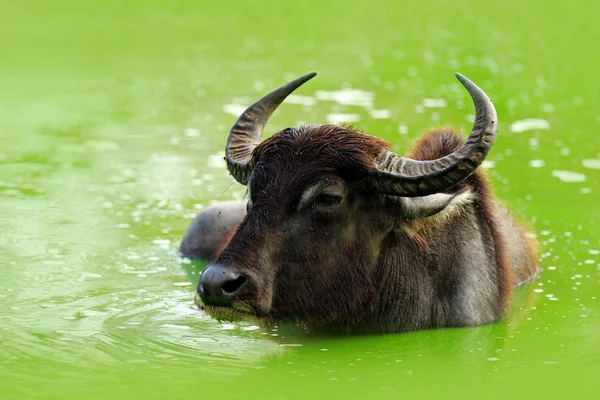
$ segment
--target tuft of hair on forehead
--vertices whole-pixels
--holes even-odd
[[[272,161],[279,162],[294,161],[307,164],[324,163],[329,167],[336,170],[350,169],[356,171],[364,171],[368,170],[378,155],[389,148],[389,143],[379,138],[365,134],[351,128],[338,125],[304,125],[296,128],[287,128],[260,143],[254,150],[253,157],[256,162],[262,161],[267,162]]]

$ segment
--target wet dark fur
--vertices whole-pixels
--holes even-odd
[[[469,190],[475,195],[473,211],[479,223],[479,228],[484,232],[489,231],[489,235],[483,235],[485,246],[495,256],[498,291],[498,299],[495,309],[498,314],[502,314],[510,294],[512,283],[512,277],[509,261],[509,255],[505,240],[500,223],[497,219],[497,210],[498,205],[495,201],[492,189],[483,171],[479,169],[466,180],[450,189],[448,193],[454,193]],[[454,133],[451,127],[442,127],[429,132],[422,136],[415,144],[413,149],[406,155],[411,158],[421,160],[431,160],[439,158],[451,153],[460,147],[464,143],[464,138]]]
[[[254,151],[255,167],[249,182],[250,209],[227,246],[213,263],[228,266],[248,276],[250,286],[242,300],[259,316],[295,320],[312,327],[349,331],[401,331],[444,326],[468,326],[492,322],[502,318],[513,286],[511,275],[518,275],[520,280],[528,279],[538,271],[532,242],[496,201],[483,173],[477,172],[448,191],[454,193],[472,192],[472,201],[453,214],[410,221],[405,218],[396,197],[376,194],[369,186],[369,168],[376,156],[389,147],[385,141],[340,126],[326,125],[287,129],[261,143]],[[324,179],[343,180],[345,200],[340,207],[325,211],[315,208],[297,209],[300,196],[310,185]],[[426,133],[407,156],[417,159],[434,159],[450,153],[465,140],[446,127]],[[507,235],[516,235],[518,239],[507,246]]]

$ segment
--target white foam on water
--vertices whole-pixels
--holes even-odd
[[[297,104],[307,106],[314,106],[316,103],[317,99],[313,97],[309,96],[291,94],[286,98],[285,102],[289,104]]]
[[[97,273],[85,272],[84,271],[81,275],[82,277],[89,278],[102,278],[102,275]]]
[[[534,160],[530,160],[529,165],[533,168],[540,168],[545,166],[545,161],[540,159],[532,159]]]
[[[583,174],[573,171],[559,170],[552,171],[552,176],[557,178],[564,182],[571,183],[581,182],[585,182],[588,178]]]
[[[555,109],[554,105],[547,103],[545,103],[540,106],[540,110],[545,111],[543,112],[551,113],[555,111]]]
[[[530,146],[533,148],[538,148],[539,146],[539,140],[537,138],[533,137],[530,137],[528,141]]]
[[[426,98],[422,100],[422,105],[427,108],[444,108],[447,106],[447,102],[445,99],[439,98]]]
[[[227,104],[223,106],[223,112],[227,114],[234,115],[232,116],[238,117],[245,111],[247,107],[242,105],[234,104]]]
[[[403,135],[407,134],[409,131],[407,126],[405,125],[399,125],[398,128],[398,133],[402,134]]]
[[[225,164],[223,152],[213,154],[209,155],[207,161],[207,165],[214,168],[221,168],[225,166]]]
[[[372,92],[359,89],[352,89],[348,88],[335,91],[325,91],[321,90],[316,92],[316,98],[319,100],[328,101],[332,101],[342,105],[355,106],[359,106],[371,109],[373,108],[373,102],[374,96]]]
[[[376,119],[389,119],[391,115],[391,114],[390,110],[384,109],[380,109],[382,110],[371,110],[369,114],[370,114],[371,118]]]
[[[255,331],[260,329],[260,327],[255,325],[250,325],[252,326],[247,326],[242,328],[243,331]]]
[[[600,169],[600,159],[583,159],[582,161],[582,165],[587,168],[592,169]]]
[[[326,119],[329,124],[347,123],[351,123],[360,121],[361,120],[361,116],[357,114],[332,113],[326,115]]]
[[[66,263],[65,261],[59,260],[43,260],[40,262],[44,265],[65,265]]]
[[[265,90],[265,83],[262,81],[255,81],[253,84],[254,91],[255,90],[261,92]]]
[[[543,119],[535,118],[526,118],[528,119],[519,120],[514,122],[508,127],[511,132],[519,133],[527,131],[538,130],[548,130],[552,127],[549,122]]]
[[[86,146],[87,146],[93,150],[101,151],[112,150],[116,150],[120,148],[120,146],[116,143],[108,141],[87,141],[85,142]]]
[[[196,137],[200,136],[200,132],[198,129],[194,128],[186,128],[184,131],[184,135],[188,137]]]
[[[180,329],[185,330],[191,329],[191,327],[189,326],[180,325],[170,324],[162,324],[161,327],[176,329]]]

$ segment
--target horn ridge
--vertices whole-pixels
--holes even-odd
[[[260,142],[263,129],[271,115],[283,101],[286,97],[303,84],[317,75],[317,72],[311,72],[283,85],[264,96],[245,110],[240,116],[230,131],[226,146],[225,155],[228,170],[233,177],[240,183],[246,185],[250,174],[254,166],[254,161],[252,158],[252,153],[254,149]]]
[[[464,180],[471,175],[484,160],[494,142],[497,131],[497,115],[494,107],[488,96],[480,88],[467,78],[456,72],[456,77],[469,93],[475,105],[476,115],[472,130],[465,142],[459,149],[450,154],[435,160],[415,160],[400,156],[391,151],[386,150],[375,159],[371,173],[368,179],[372,186],[381,193],[385,194],[411,197],[424,196],[444,191]]]

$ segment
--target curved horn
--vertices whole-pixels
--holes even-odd
[[[428,195],[441,192],[446,190],[470,176],[484,160],[494,142],[497,131],[497,116],[494,106],[486,94],[476,85],[461,74],[455,73],[456,77],[471,95],[476,111],[475,121],[471,132],[464,144],[458,149],[452,153],[436,160],[415,160],[397,155],[391,151],[387,151],[375,159],[372,173],[369,179],[375,189],[384,194],[412,197]]]
[[[226,146],[226,157],[227,167],[231,175],[240,183],[246,185],[250,174],[254,166],[252,155],[253,150],[260,141],[263,129],[271,115],[284,99],[296,89],[309,80],[316,76],[316,72],[312,72],[296,79],[276,89],[263,97],[244,111],[231,129]]]

